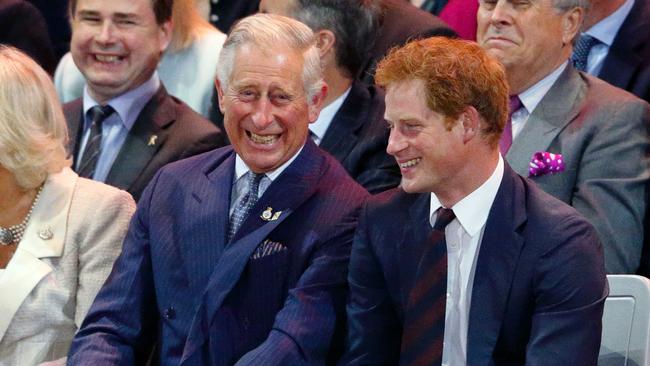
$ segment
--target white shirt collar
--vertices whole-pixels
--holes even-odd
[[[318,145],[321,142],[334,117],[349,94],[351,90],[351,86],[342,94],[327,106],[323,108],[320,112],[318,119],[313,123],[309,125],[309,129],[316,137],[316,141]]]
[[[523,105],[529,114],[532,114],[534,110],[557,80],[568,64],[568,60],[567,60],[551,73],[523,92],[518,95]]]
[[[273,181],[293,162],[300,153],[304,147],[304,144],[292,157],[279,167],[274,170],[264,173],[271,181]],[[251,170],[237,153],[235,159],[235,178],[233,183],[240,179],[245,174]]]
[[[585,33],[595,38],[610,47],[620,28],[629,14],[634,4],[634,0],[626,0],[624,4],[620,6],[617,10],[594,25],[588,30]]]
[[[503,158],[499,155],[498,163],[492,174],[481,186],[458,202],[452,207],[454,214],[465,231],[471,236],[478,234],[486,222],[492,205],[500,185],[503,177],[504,167]],[[434,223],[433,218],[437,210],[442,206],[439,200],[435,194],[431,192],[430,213],[430,222],[433,227]]]

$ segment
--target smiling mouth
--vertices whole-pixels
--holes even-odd
[[[422,159],[420,158],[416,158],[400,163],[399,162],[399,167],[402,168],[409,168],[417,165]]]
[[[266,145],[271,144],[275,142],[279,139],[280,135],[281,134],[271,135],[260,135],[253,133],[249,131],[245,131],[250,140],[255,143],[260,144],[264,144]]]
[[[113,63],[118,62],[123,60],[123,57],[118,56],[114,55],[101,55],[97,54],[95,55],[94,56],[95,60],[106,63]]]

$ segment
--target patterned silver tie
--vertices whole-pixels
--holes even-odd
[[[247,187],[248,187],[246,195],[236,205],[230,218],[229,229],[227,238],[227,242],[231,241],[237,231],[241,226],[248,216],[252,208],[258,200],[258,196],[260,183],[265,176],[265,174],[257,174],[250,171],[247,178]]]
[[[102,106],[97,105],[91,108],[89,112],[91,123],[89,136],[77,170],[79,176],[91,179],[93,178],[98,160],[101,153],[102,127],[102,122],[115,111],[110,105]]]

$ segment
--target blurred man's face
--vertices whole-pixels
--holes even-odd
[[[162,53],[166,48],[171,38],[171,23],[157,24],[150,0],[78,0],[72,22],[72,30],[71,51],[74,61],[86,78],[91,95],[101,103],[137,87],[150,78],[157,66]]]
[[[570,12],[561,12],[553,7],[553,0],[479,0],[477,40],[480,45],[504,64],[512,85],[513,77],[527,80],[515,80],[517,84],[523,84],[530,86],[550,73],[569,57],[571,49],[570,43],[575,33],[568,30],[567,26],[571,26]],[[515,93],[523,91],[513,90]]]
[[[464,165],[462,152],[463,148],[463,125],[457,121],[450,131],[446,128],[444,116],[431,110],[426,104],[424,82],[418,79],[392,83],[388,85],[386,95],[386,106],[385,117],[391,129],[387,151],[390,155],[394,156],[400,168],[402,176],[401,186],[407,193],[440,192],[446,185],[453,184],[462,173],[460,168]]]
[[[264,49],[256,45],[243,45],[236,52],[231,78],[225,90],[217,83],[220,107],[224,114],[224,125],[229,138],[235,150],[253,172],[260,173],[267,172],[277,168],[290,159],[304,144],[308,135],[308,125],[317,119],[324,95],[319,94],[313,98],[313,104],[308,103],[302,80],[303,57],[301,53],[283,46],[268,47]]]
[[[291,10],[294,5],[295,0],[261,0],[259,6],[259,12],[263,13],[267,13],[281,15],[291,17]]]

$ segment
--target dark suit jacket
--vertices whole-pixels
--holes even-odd
[[[353,83],[349,94],[335,115],[321,142],[320,147],[334,156],[344,167],[353,178],[371,193],[378,193],[397,186],[400,182],[401,177],[399,169],[394,158],[386,153],[389,131],[383,115],[385,107],[384,100],[384,93],[378,88],[366,86],[358,81]]]
[[[634,5],[618,32],[608,53],[598,77],[618,87],[627,90],[650,103],[650,2],[642,0],[636,0]]]
[[[228,33],[233,24],[238,20],[249,15],[255,14],[258,10],[260,0],[220,0],[218,1],[210,1],[210,11],[211,15],[210,22],[224,33]],[[211,17],[216,14],[216,19]]]
[[[51,75],[53,74],[57,63],[49,36],[46,22],[39,10],[30,3],[22,0],[0,0],[0,44],[7,44],[17,48],[26,53]]]
[[[647,103],[594,77],[578,72],[569,65],[536,107],[506,155],[506,159],[517,173],[528,177],[530,161],[534,153],[541,151],[562,154],[566,169],[558,174],[549,174],[530,178],[546,192],[574,207],[592,223],[598,232],[604,248],[607,273],[635,273],[640,263],[646,195],[650,173],[650,108]]]
[[[107,176],[105,183],[128,191],[137,201],[148,183],[159,169],[165,164],[225,145],[223,133],[211,123],[192,110],[180,100],[168,94],[162,85],[159,90],[145,106],[136,120]],[[68,125],[70,140],[69,150],[76,163],[80,142],[83,135],[83,114],[82,97],[64,105],[64,111]]]
[[[391,48],[405,44],[410,40],[435,36],[444,36],[455,37],[456,33],[447,25],[437,17],[429,13],[418,8],[409,2],[402,0],[380,0],[383,16],[380,30],[373,47],[371,50],[369,59],[360,76],[360,78],[369,84],[374,84],[374,74],[376,65],[380,59],[384,57]]]
[[[504,175],[488,217],[479,250],[472,292],[467,345],[467,365],[553,365],[592,366],[596,364],[600,341],[602,312],[607,291],[607,283],[604,271],[602,249],[595,231],[575,210],[543,192],[529,181],[519,176],[506,164]],[[407,194],[398,188],[372,198],[361,213],[359,227],[355,236],[349,270],[350,296],[348,311],[349,331],[347,353],[342,363],[354,365],[394,365],[398,363],[405,306],[410,291],[415,281],[415,273],[431,226],[429,222],[430,194]]]
[[[315,365],[324,363],[331,341],[342,341],[348,259],[359,208],[368,193],[347,175],[338,162],[308,141],[301,153],[269,187],[258,201],[230,244],[225,243],[235,158],[232,148],[228,147],[169,165],[161,170],[144,193],[124,244],[123,251],[73,342],[68,365],[139,365],[154,341],[158,342],[156,357],[161,365]],[[260,214],[269,208],[278,215],[276,219],[265,221]]]

